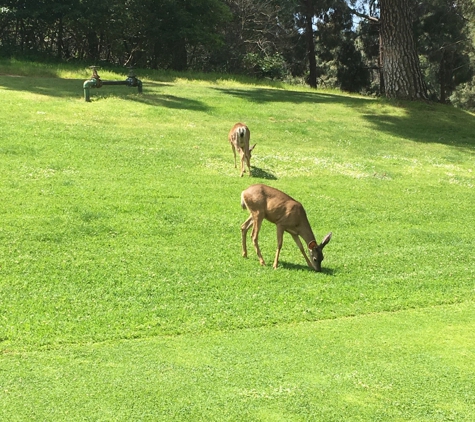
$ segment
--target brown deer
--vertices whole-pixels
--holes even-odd
[[[265,265],[258,243],[258,235],[264,218],[277,225],[277,249],[273,266],[277,269],[279,256],[282,246],[284,232],[290,233],[299,248],[309,267],[319,272],[321,271],[321,263],[324,259],[323,248],[331,241],[332,232],[328,233],[320,244],[317,244],[306,214],[302,204],[281,191],[263,184],[257,184],[249,187],[241,193],[241,205],[243,209],[247,209],[251,214],[247,220],[241,225],[242,243],[242,255],[247,258],[246,234],[252,225],[253,227],[251,238],[261,265]],[[311,261],[308,257],[300,240],[299,236],[303,238],[310,251]]]
[[[251,153],[256,145],[255,143],[252,147],[249,147],[250,137],[250,133],[249,129],[245,124],[241,123],[236,123],[230,131],[228,135],[228,139],[231,145],[234,154],[235,168],[237,168],[236,157],[236,150],[239,152],[241,161],[241,171],[240,176],[242,177],[245,170],[244,166],[244,162],[246,162],[249,172],[249,176],[251,176],[251,170],[250,165]]]

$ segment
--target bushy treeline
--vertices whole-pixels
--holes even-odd
[[[75,60],[96,64],[103,62],[155,69],[192,70],[237,73],[290,81],[306,81],[309,72],[314,68],[320,85],[356,92],[380,92],[379,63],[378,0],[9,0],[0,2],[0,53],[5,56],[18,56],[44,59]],[[445,102],[450,98],[465,98],[472,79],[475,60],[473,54],[473,0],[425,0],[415,3],[414,29],[426,82],[435,99]],[[464,95],[457,95],[457,87],[463,85]]]

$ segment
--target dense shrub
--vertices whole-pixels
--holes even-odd
[[[280,80],[284,79],[288,72],[286,63],[281,54],[265,55],[253,53],[247,53],[243,60],[243,65],[246,71],[250,74],[261,78],[280,79]]]
[[[469,82],[461,84],[455,89],[450,98],[451,103],[455,106],[458,107],[473,111],[475,111],[475,77]]]

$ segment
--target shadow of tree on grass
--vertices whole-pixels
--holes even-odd
[[[368,112],[368,110],[361,109],[363,118],[367,120],[375,130],[387,133],[402,138],[423,143],[434,143],[443,144],[456,147],[460,149],[471,150],[475,147],[475,116],[462,110],[446,105],[431,103],[416,103],[392,104],[388,102],[386,104],[401,108],[406,112],[397,116],[393,114]]]
[[[323,104],[327,103],[340,104],[357,111],[376,130],[416,142],[429,143],[440,143],[466,149],[472,149],[475,145],[475,115],[447,105],[425,102],[393,101],[387,99],[334,94],[321,92],[291,91],[283,89],[261,88],[228,89],[219,87],[215,89],[222,93],[257,103],[287,102],[297,104]],[[404,112],[396,116],[389,108],[394,107]]]
[[[336,103],[356,110],[371,126],[375,130],[412,141],[426,143],[439,143],[471,151],[475,148],[475,115],[450,106],[432,103],[393,101],[357,96],[353,96],[315,91],[302,91],[277,88],[247,87],[241,88],[212,87],[223,94],[245,99],[250,102],[259,103],[286,102],[296,104],[315,104]],[[112,96],[157,107],[164,107],[172,109],[186,109],[208,113],[215,108],[206,102],[186,97],[186,95],[173,95],[160,93],[159,88],[174,85],[168,82],[148,81],[144,83],[143,94],[138,94],[137,88],[122,86],[105,86],[101,88],[91,89],[91,99],[95,101]],[[2,75],[0,86],[8,90],[23,91],[45,96],[83,98],[83,86],[84,80],[42,76],[38,77],[6,75]],[[256,167],[256,177],[272,180],[276,176]],[[394,106],[402,112],[397,115],[391,111]]]
[[[367,97],[350,97],[342,93],[341,95],[319,92],[295,91],[284,89],[260,88],[242,88],[244,89],[214,87],[214,89],[222,93],[250,101],[256,103],[279,102],[287,102],[296,104],[309,103],[343,103],[350,105],[362,105],[368,102],[374,101],[374,99]]]
[[[138,90],[136,87],[120,86],[104,86],[100,88],[90,88],[91,102],[98,101],[102,98],[115,97],[121,97],[128,100],[159,107],[163,107],[175,109],[185,109],[206,112],[210,112],[213,108],[203,102],[180,96],[159,94],[153,91],[147,93],[147,88],[159,88],[170,84],[154,82],[147,82],[144,88],[144,94],[138,94]],[[85,80],[75,79],[67,79],[51,77],[40,77],[6,76],[1,77],[0,86],[8,90],[17,91],[22,91],[45,96],[61,98],[74,97],[83,98],[84,94],[83,85]]]

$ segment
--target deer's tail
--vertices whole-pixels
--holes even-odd
[[[244,198],[244,192],[242,192],[241,197],[241,206],[243,210],[246,210],[247,208]]]

